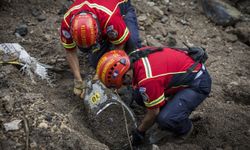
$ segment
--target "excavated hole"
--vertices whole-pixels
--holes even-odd
[[[93,133],[99,141],[109,146],[111,149],[116,150],[121,149],[125,149],[129,148],[128,134],[127,135],[126,125],[128,129],[129,134],[133,128],[133,122],[127,111],[125,110],[127,125],[125,123],[125,118],[123,112],[122,107],[118,105],[111,105],[97,116],[89,116],[89,125]]]

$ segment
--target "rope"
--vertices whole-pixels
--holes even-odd
[[[124,119],[125,126],[128,140],[129,141],[130,149],[133,150],[132,142],[131,142],[128,129],[128,127],[127,123],[128,125],[127,120],[126,114],[123,104],[122,106],[121,104],[122,108]],[[119,93],[118,95],[117,91],[114,92],[119,96]]]

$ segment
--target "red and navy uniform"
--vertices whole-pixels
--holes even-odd
[[[90,12],[97,16],[97,19],[99,23],[101,32],[101,36],[100,38],[104,39],[108,39],[112,44],[117,45],[121,45],[125,43],[129,39],[130,33],[121,15],[119,5],[123,3],[127,2],[127,0],[111,0],[107,1],[101,0],[76,0],[70,7],[68,11],[65,14],[61,24],[61,41],[63,45],[66,50],[70,50],[75,49],[76,45],[72,38],[71,34],[70,33],[70,24],[73,17],[78,14],[84,11]],[[110,35],[106,34],[110,31],[112,31]]]
[[[187,71],[187,69],[195,63],[193,59],[189,57],[187,53],[173,49],[169,48],[165,48],[161,51],[150,54],[146,57],[140,59],[134,63],[134,70],[133,85],[137,87],[142,95],[144,102],[145,106],[150,109],[163,106],[165,103],[166,95],[173,95],[177,92],[188,86],[182,84],[169,88],[168,86],[171,81],[175,80],[175,77],[185,74]],[[196,68],[194,69],[194,73],[199,71],[201,67],[201,64],[198,64]],[[144,49],[139,49],[142,50]]]

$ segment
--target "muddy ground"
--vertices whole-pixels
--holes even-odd
[[[90,121],[84,107],[83,102],[72,94],[73,78],[65,59],[65,54],[59,40],[59,32],[60,22],[66,9],[70,5],[70,1],[62,0],[0,0],[0,43],[20,43],[33,57],[37,58],[39,62],[51,65],[64,71],[50,72],[51,84],[37,78],[34,84],[29,77],[21,74],[15,67],[7,65],[0,67],[0,149],[6,150],[19,149],[66,149],[124,149],[123,145],[128,143],[124,121],[121,109],[116,107],[101,115],[109,118],[98,124]],[[242,11],[244,19],[232,26],[224,27],[216,25],[206,17],[200,8],[199,2],[194,0],[178,0],[172,1],[164,0],[158,1],[134,0],[140,26],[140,35],[145,45],[165,45],[183,47],[182,42],[202,46],[207,49],[209,56],[207,67],[213,79],[212,94],[193,114],[195,127],[191,137],[184,144],[176,144],[169,142],[158,144],[159,149],[181,149],[206,149],[227,150],[250,149],[250,71],[249,24],[249,5],[245,5],[241,0],[234,5]],[[15,120],[21,120],[18,130],[6,131],[4,124]],[[88,75],[92,71],[86,61],[86,56],[80,53],[81,65],[87,66],[82,69],[82,74]],[[27,35],[21,36],[14,35],[16,28],[22,25],[26,25],[28,30]],[[142,109],[134,111],[139,120],[142,116]],[[141,149],[151,149],[151,145],[146,145]]]

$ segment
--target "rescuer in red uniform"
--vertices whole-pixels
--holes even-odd
[[[85,83],[82,78],[80,74],[79,62],[76,51],[77,47],[83,52],[89,52],[90,64],[94,67],[96,67],[98,61],[101,56],[107,51],[113,49],[123,49],[127,51],[133,50],[135,48],[139,48],[141,45],[139,37],[138,28],[136,17],[134,9],[131,5],[129,0],[111,0],[107,1],[97,0],[75,0],[68,10],[65,14],[61,23],[61,41],[63,45],[66,50],[66,57],[72,71],[74,75],[74,93],[82,98],[84,95]]]
[[[211,90],[211,79],[203,63],[197,63],[184,51],[172,48],[161,48],[146,47],[137,50],[128,55],[122,51],[117,50],[108,52],[102,56],[98,63],[97,70],[96,70],[99,78],[107,87],[119,89],[123,85],[132,84],[136,92],[133,97],[139,105],[142,105],[148,109],[141,123],[136,130],[132,132],[133,138],[132,145],[139,145],[143,140],[146,132],[156,121],[160,128],[172,133],[177,137],[185,138],[190,134],[193,128],[192,121],[188,118],[192,111],[207,97]],[[192,72],[187,72],[191,67],[193,67]],[[148,54],[147,50],[154,51],[154,52]],[[140,55],[143,53],[147,55]]]

